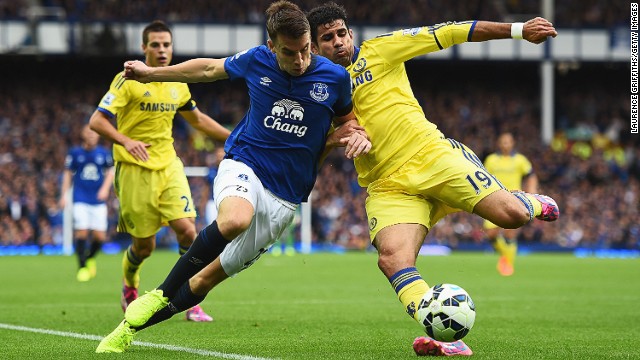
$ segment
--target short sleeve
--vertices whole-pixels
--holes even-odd
[[[255,47],[247,50],[242,51],[234,55],[230,56],[226,59],[224,64],[225,70],[231,80],[245,77],[253,58],[255,53],[259,47]]]
[[[119,73],[114,79],[111,84],[109,90],[102,98],[98,106],[98,111],[100,111],[111,118],[117,115],[123,107],[124,108],[128,102],[128,91],[127,80],[122,77],[122,73]]]
[[[334,112],[336,116],[342,116],[346,115],[353,110],[352,98],[352,94],[351,81],[350,76],[346,69],[342,68],[343,71],[342,78],[339,84],[340,91],[339,94],[340,94],[334,106]]]
[[[64,166],[66,170],[70,170],[73,171],[74,162],[73,161],[73,156],[71,152],[72,151],[69,151],[66,156]]]

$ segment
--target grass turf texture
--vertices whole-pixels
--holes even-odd
[[[274,257],[267,253],[251,268],[213,290],[202,305],[216,320],[212,323],[187,323],[182,314],[137,334],[135,341],[174,345],[225,354],[287,359],[415,359],[411,344],[414,338],[423,334],[418,325],[406,316],[390,285],[377,268],[375,253],[349,253],[343,255],[321,254]],[[500,277],[495,270],[496,256],[478,253],[456,253],[447,257],[419,257],[418,268],[431,286],[444,281],[461,285],[469,292],[477,306],[477,319],[474,327],[465,340],[473,350],[476,359],[640,359],[640,262],[636,259],[578,259],[569,255],[531,255],[518,258],[515,276]],[[98,259],[98,276],[87,284],[75,281],[76,262],[74,257],[39,256],[33,257],[1,257],[0,323],[42,329],[104,336],[117,326],[123,315],[120,309],[120,256],[101,255]],[[5,359],[95,359],[96,341],[4,329],[0,329],[0,358]],[[143,266],[141,290],[149,290],[160,283],[178,257],[175,253],[157,251]],[[125,354],[106,355],[123,359],[190,359],[203,357],[195,354],[133,345]]]

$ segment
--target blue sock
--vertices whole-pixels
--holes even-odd
[[[76,241],[75,246],[76,253],[78,260],[80,269],[81,268],[86,266],[87,252],[86,248],[87,242],[87,240],[83,238],[78,238]]]
[[[182,312],[200,303],[205,299],[206,295],[195,295],[191,290],[188,281],[183,284],[183,285],[178,291],[175,297],[171,298],[169,304],[151,317],[146,323],[139,327],[135,328],[138,331],[151,326],[168,319],[174,315]]]
[[[164,281],[158,288],[163,291],[164,296],[172,299],[183,284],[188,283],[188,280],[202,269],[208,265],[220,255],[229,241],[223,237],[218,228],[217,222],[215,221],[206,227],[200,232],[187,252],[180,257],[167,277]]]
[[[94,239],[91,243],[89,253],[87,257],[88,259],[91,258],[95,257],[99,250],[100,251],[103,245],[102,242],[95,240]]]

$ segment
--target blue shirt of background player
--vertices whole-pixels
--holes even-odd
[[[113,166],[113,159],[110,151],[101,146],[97,146],[91,150],[87,150],[79,146],[75,146],[69,150],[65,160],[65,168],[73,172],[73,203],[100,204],[105,202],[97,199],[97,194],[104,181],[106,171]]]
[[[250,99],[250,108],[225,143],[226,157],[241,161],[251,167],[267,189],[282,199],[298,204],[306,200],[314,185],[320,158],[333,117],[347,115],[352,109],[350,76],[344,68],[322,57],[312,55],[310,66],[302,76],[292,76],[279,69],[275,54],[263,45],[239,53],[226,59],[224,68],[231,80],[242,78],[246,82]]]

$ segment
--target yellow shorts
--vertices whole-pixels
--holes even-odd
[[[196,218],[196,212],[189,186],[181,160],[177,157],[167,168],[160,170],[150,170],[134,164],[120,162],[116,163],[115,190],[120,203],[118,232],[126,232],[136,237],[142,238],[151,236],[155,234],[170,221],[183,218]]]
[[[445,139],[440,132],[428,136],[426,146],[390,176],[375,181],[368,186],[366,205],[371,240],[375,239],[376,234],[382,229],[391,225],[407,223],[421,224],[430,229],[445,215],[462,210],[471,213],[478,202],[492,193],[505,187],[492,175],[488,173],[474,152],[463,144],[453,139]]]

